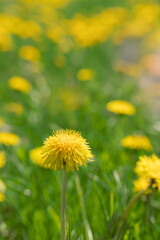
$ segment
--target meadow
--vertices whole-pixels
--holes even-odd
[[[159,133],[160,129],[158,101],[160,90],[160,58],[159,54],[160,40],[160,3],[156,1],[150,1],[122,0],[118,1],[88,0],[32,0],[0,1],[0,149],[0,240],[59,240],[61,236],[61,205],[62,171],[51,170],[45,166],[41,153],[43,142],[57,130],[68,129],[79,131],[84,139],[89,143],[94,160],[76,170],[67,172],[66,193],[66,240],[75,240],[158,240],[160,236],[160,158]],[[134,196],[138,196],[121,227],[123,213]]]

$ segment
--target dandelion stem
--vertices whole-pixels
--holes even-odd
[[[137,193],[133,199],[129,202],[126,208],[120,221],[120,223],[118,229],[116,233],[116,235],[114,239],[118,239],[119,235],[124,224],[128,214],[131,208],[137,199],[139,199],[142,194],[145,193],[148,188],[146,189],[141,191]]]
[[[66,167],[64,164],[63,172],[62,183],[62,187],[61,202],[61,240],[66,240],[66,219],[65,208],[66,192]]]

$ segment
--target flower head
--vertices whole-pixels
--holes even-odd
[[[17,76],[12,77],[9,81],[9,84],[10,88],[11,88],[18,91],[25,93],[28,93],[30,91],[31,87],[30,83],[25,79],[21,77]]]
[[[134,181],[134,191],[139,192],[137,191],[141,191],[147,189],[150,185],[150,181],[143,177],[141,177],[137,179]],[[146,192],[149,193],[150,193],[150,189],[149,191]]]
[[[24,46],[22,47],[21,47],[19,51],[20,57],[26,60],[31,61],[38,61],[40,58],[40,53],[38,49],[33,46]]]
[[[4,151],[0,151],[0,168],[1,168],[5,165],[6,161],[6,156]]]
[[[121,142],[122,146],[126,148],[138,150],[142,149],[148,151],[152,150],[152,146],[149,140],[146,136],[138,135],[130,135],[132,136],[127,136],[124,138],[123,138]]]
[[[134,182],[135,190],[136,191],[146,190],[145,189],[145,188],[150,186],[153,188],[157,188],[160,192],[160,159],[154,154],[150,156],[141,156],[138,161],[136,166],[135,171],[137,174],[139,178]]]
[[[20,141],[18,136],[15,134],[7,132],[0,132],[0,143],[6,145],[17,145],[19,142]]]
[[[130,103],[126,101],[122,100],[114,100],[116,101],[112,101],[107,104],[106,105],[107,110],[108,110],[117,114],[128,115],[134,115],[135,111],[135,107]]]
[[[0,39],[0,51],[8,51],[12,50],[12,46],[13,48],[12,44],[11,35],[4,23],[3,24],[2,22],[0,29],[0,34],[1,38]],[[3,22],[2,17],[1,20]]]
[[[87,81],[92,79],[94,75],[94,73],[92,69],[86,68],[88,69],[80,69],[82,70],[78,71],[77,76],[79,80],[83,81]]]
[[[41,147],[37,147],[33,149],[29,152],[29,153],[31,160],[36,164],[37,164],[42,167],[43,166],[44,168],[44,159],[42,157],[42,148]]]
[[[60,130],[52,133],[54,134],[45,140],[42,150],[42,154],[45,161],[43,165],[55,170],[59,170],[65,166],[67,171],[71,170],[73,172],[75,166],[77,170],[79,170],[78,165],[81,165],[86,166],[86,162],[91,161],[93,161],[90,159],[94,157],[91,152],[87,142],[86,141],[81,135],[80,133],[72,130]]]

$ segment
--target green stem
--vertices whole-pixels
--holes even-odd
[[[129,202],[126,208],[120,221],[120,223],[118,229],[116,233],[115,239],[118,239],[119,235],[124,224],[128,214],[131,208],[137,199],[139,199],[142,194],[145,193],[148,188],[146,189],[141,191],[137,193],[135,197]]]
[[[66,215],[65,211],[66,212],[65,208],[66,194],[66,167],[64,166],[63,170],[62,185],[61,203],[61,240],[66,240]]]

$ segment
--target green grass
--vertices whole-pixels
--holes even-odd
[[[66,59],[65,67],[59,68],[53,64],[53,60],[59,51],[57,45],[46,39],[42,42],[34,42],[30,39],[24,40],[14,36],[13,39],[15,48],[10,52],[0,52],[0,103],[1,115],[6,123],[4,130],[8,130],[19,135],[22,143],[16,147],[6,147],[0,144],[0,149],[5,150],[7,157],[7,165],[0,170],[0,177],[7,185],[6,200],[1,204],[0,223],[0,240],[51,240],[60,239],[60,205],[62,173],[41,168],[34,164],[29,157],[29,152],[32,148],[41,146],[45,138],[49,136],[53,130],[64,128],[79,130],[90,144],[92,151],[95,156],[95,161],[80,169],[78,173],[67,173],[67,194],[66,198],[67,218],[67,239],[88,239],[87,232],[84,219],[87,219],[94,238],[98,240],[103,240],[113,239],[121,216],[127,204],[134,195],[133,188],[133,182],[136,177],[134,170],[138,156],[146,153],[142,151],[127,151],[121,145],[121,139],[126,136],[138,132],[142,133],[150,138],[155,155],[159,153],[159,136],[153,127],[153,119],[150,113],[149,105],[139,97],[142,93],[136,80],[114,71],[113,65],[120,47],[115,47],[110,41],[91,47],[72,50],[64,55]],[[144,240],[158,239],[160,235],[159,196],[155,191],[150,197],[144,196],[136,202],[131,211],[123,228],[119,239],[127,239]],[[39,73],[33,73],[29,68],[28,62],[20,59],[17,51],[21,45],[33,44],[41,50],[41,62],[44,67],[43,71]],[[132,116],[118,116],[107,111],[105,107],[106,103],[116,99],[122,99],[132,102],[136,108],[136,114]],[[33,88],[31,93],[27,95],[11,90],[8,86],[8,79],[14,75],[24,76],[31,83]],[[4,105],[11,100],[23,104],[25,111],[21,116],[6,112]],[[82,9],[94,9],[92,1],[81,1],[79,6],[74,3],[69,5],[66,10],[66,17]],[[84,82],[79,81],[76,76],[77,71],[82,68],[93,68],[96,74],[92,81]],[[93,1],[100,7],[117,6],[116,1],[100,1]],[[63,98],[68,92],[73,98],[69,107]],[[76,182],[76,177],[78,178],[82,193],[80,197]],[[85,207],[85,214],[83,214],[82,203]],[[125,6],[124,0],[119,4]]]

